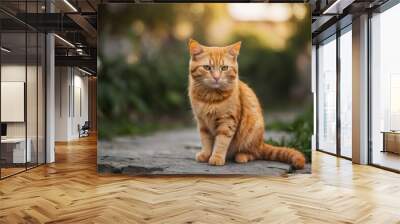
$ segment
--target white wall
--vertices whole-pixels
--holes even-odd
[[[88,78],[81,72],[78,69],[70,67],[56,67],[56,80],[55,87],[56,85],[55,96],[55,127],[56,125],[55,138],[56,141],[70,141],[79,138],[78,125],[83,125],[88,119]]]
[[[74,100],[73,104],[71,103],[73,105],[72,112],[71,127],[72,127],[71,131],[71,135],[75,138],[79,138],[78,125],[83,125],[85,121],[88,121],[88,77],[86,76],[82,76],[82,73],[79,72],[78,75],[76,74],[77,70],[74,70],[75,73],[73,83],[74,89],[73,87],[73,92],[74,96],[72,96]]]
[[[26,135],[29,140],[29,146],[32,151],[32,161],[35,162],[37,157],[40,163],[45,163],[44,158],[45,142],[44,138],[45,132],[44,128],[45,124],[44,111],[44,79],[43,81],[44,75],[41,66],[37,67],[29,64],[26,68],[25,64],[3,64],[1,67],[1,82],[24,82],[26,86],[26,107],[25,104],[19,109],[21,113],[26,113],[26,120],[19,122],[5,122],[7,125],[7,138],[25,138]],[[6,111],[14,109],[2,106],[1,111],[8,113],[16,113],[16,111]],[[7,95],[2,95],[2,98],[7,98]]]
[[[9,64],[11,65],[2,65],[1,68],[1,81],[16,81],[25,82],[25,76],[26,72],[25,69],[26,69],[25,65],[16,65],[18,64],[13,65]],[[14,122],[10,123],[7,123],[7,137],[25,137],[25,123],[23,122]],[[6,108],[1,108],[1,110],[6,110]]]
[[[36,86],[36,80],[32,80],[30,76],[32,74],[36,74],[36,67],[32,66],[28,66],[15,64],[7,64],[1,66],[1,81],[4,82],[18,81],[19,82],[26,82],[25,78],[26,74],[26,68],[28,73],[29,85]],[[7,137],[25,137],[25,122],[7,122]],[[28,112],[31,112],[32,109],[36,111],[36,88],[27,88],[27,98],[28,96],[27,102],[31,108]],[[28,123],[28,129],[32,128],[36,131],[36,113],[27,113],[29,125]],[[0,108],[3,110],[7,110],[7,108]],[[30,123],[34,120],[34,124]],[[32,104],[30,103],[35,102]],[[28,135],[29,138],[29,132]]]
[[[65,67],[56,67],[55,70],[55,141],[67,141],[69,137],[68,138],[69,127],[68,123],[69,115],[69,110],[68,112],[69,105],[68,101],[69,101],[68,90],[70,83],[69,68]]]

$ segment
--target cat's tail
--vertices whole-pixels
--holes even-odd
[[[261,147],[260,148],[260,156],[265,160],[279,161],[291,164],[294,168],[299,169],[303,169],[306,162],[306,160],[303,154],[297,150],[292,148],[283,147],[279,147],[263,143]]]

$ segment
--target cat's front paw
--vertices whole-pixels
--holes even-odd
[[[209,165],[221,166],[225,164],[225,158],[219,155],[212,155],[209,160],[209,162],[208,160]]]
[[[210,153],[207,153],[203,151],[201,151],[197,153],[196,156],[196,161],[199,162],[208,162],[209,159],[211,155]]]

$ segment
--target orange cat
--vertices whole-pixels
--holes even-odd
[[[302,153],[292,148],[278,147],[263,143],[264,123],[262,110],[255,94],[246,84],[239,80],[237,58],[240,50],[241,42],[236,43],[225,47],[209,47],[201,45],[196,41],[191,39],[189,42],[189,49],[191,57],[189,68],[189,95],[192,107],[198,126],[201,138],[202,150],[196,154],[196,160],[199,162],[207,162],[211,165],[224,165],[227,158],[234,158],[237,163],[245,163],[249,161],[259,159],[279,161],[288,163],[292,165],[297,169],[302,169],[305,164],[305,158]]]

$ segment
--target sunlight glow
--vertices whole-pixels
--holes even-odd
[[[182,40],[189,38],[193,33],[193,28],[192,24],[186,21],[181,21],[176,24],[174,28],[174,35],[177,39]]]
[[[287,21],[292,15],[291,7],[287,4],[248,4],[234,3],[229,5],[229,12],[232,17],[237,20],[242,21],[261,21],[282,22]]]

